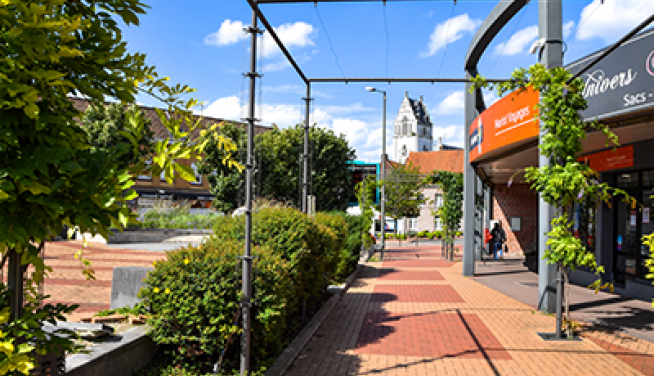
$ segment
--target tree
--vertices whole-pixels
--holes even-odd
[[[635,207],[637,202],[622,190],[610,187],[607,183],[599,181],[599,174],[586,164],[577,160],[578,155],[583,151],[582,143],[589,129],[599,130],[606,135],[607,142],[619,147],[617,137],[606,125],[595,122],[584,122],[579,113],[588,107],[583,94],[584,83],[580,78],[572,79],[572,74],[563,68],[546,69],[543,65],[537,64],[527,69],[517,69],[509,82],[495,84],[499,95],[515,90],[524,91],[530,86],[539,91],[541,96],[541,101],[538,105],[538,114],[543,130],[542,142],[539,146],[541,153],[547,157],[549,164],[542,167],[530,167],[526,169],[526,179],[548,204],[555,208],[555,216],[552,220],[552,230],[547,233],[548,239],[543,257],[551,263],[556,265],[564,280],[565,316],[563,323],[557,320],[557,333],[564,324],[569,336],[573,333],[569,313],[569,300],[568,296],[569,284],[568,273],[581,266],[585,266],[595,271],[599,278],[592,286],[597,290],[611,286],[607,283],[602,284],[601,276],[604,272],[604,267],[597,264],[594,253],[588,250],[581,240],[573,235],[571,220],[575,204],[591,198],[608,203],[614,195],[621,195]],[[488,86],[482,77],[477,77],[475,87]]]
[[[201,131],[192,118],[192,108],[198,101],[179,97],[194,91],[186,86],[166,84],[167,78],[160,78],[154,68],[146,65],[144,54],[128,54],[117,19],[128,25],[138,24],[138,16],[144,13],[145,5],[137,0],[103,0],[91,2],[56,0],[2,0],[0,8],[0,111],[0,249],[2,256],[0,267],[9,262],[9,287],[0,283],[0,374],[27,374],[34,366],[34,354],[55,350],[69,350],[75,347],[72,340],[44,333],[40,324],[45,321],[65,320],[64,314],[72,312],[76,306],[39,304],[45,297],[39,294],[37,287],[50,270],[39,256],[47,239],[61,230],[64,225],[80,227],[80,231],[109,236],[111,227],[122,227],[135,218],[124,203],[137,195],[130,188],[134,178],[145,168],[145,160],[126,168],[120,166],[112,159],[122,154],[111,154],[89,144],[86,133],[75,119],[82,115],[72,104],[68,95],[80,95],[99,106],[107,96],[125,103],[134,103],[137,88],[157,95],[167,104],[170,117],[157,112],[172,138],[155,142],[152,173],[164,172],[167,180],[178,174],[184,179],[196,177],[189,167],[172,163],[177,158],[198,158],[213,134],[213,125]],[[125,133],[135,149],[145,133],[145,120],[140,112],[132,112],[125,121]],[[221,146],[231,150],[236,146],[222,138],[217,138]],[[196,131],[201,134],[197,140],[188,136]],[[29,278],[21,278],[31,265]]]
[[[310,190],[316,197],[316,211],[345,210],[354,191],[348,164],[355,159],[355,151],[351,148],[343,135],[336,136],[331,130],[320,128],[314,125],[310,129],[309,137],[312,151],[310,158],[311,163]],[[298,125],[281,130],[277,129],[260,134],[256,139],[257,168],[261,175],[256,179],[261,183],[260,190],[262,196],[271,196],[277,200],[291,202],[300,205],[299,197],[302,182],[300,172],[302,168],[300,155],[303,150],[304,130],[303,125]]]
[[[81,126],[87,134],[88,142],[107,155],[113,156],[113,160],[117,162],[119,168],[125,169],[131,165],[137,164],[144,159],[150,156],[153,151],[154,146],[153,133],[151,129],[151,120],[144,117],[140,108],[134,105],[125,107],[119,103],[112,103],[106,106],[91,104],[86,110],[80,122]],[[126,124],[129,118],[134,118],[137,111],[144,120],[142,130],[143,134],[134,135],[124,131],[129,128]],[[138,147],[134,148],[132,142],[136,138]]]
[[[461,221],[463,214],[462,206],[463,204],[463,174],[446,171],[434,171],[430,176],[425,179],[425,183],[440,185],[443,191],[443,205],[437,210],[442,220],[444,231],[444,239],[449,248],[449,253],[450,260],[453,260],[454,249],[453,248],[453,241],[456,234],[460,229]]]
[[[408,165],[398,165],[394,166],[391,174],[386,176],[386,180],[381,182],[385,187],[385,210],[387,215],[394,219],[395,223],[395,227],[397,230],[397,220],[401,218],[407,217],[411,218],[419,216],[420,208],[425,200],[421,194],[422,184],[420,180],[419,168],[408,161]],[[379,206],[375,209],[380,210]]]
[[[244,189],[245,185],[245,175],[243,171],[240,171],[223,163],[224,159],[230,155],[230,152],[218,147],[217,142],[211,141],[205,150],[205,155],[199,165],[199,172],[207,176],[210,184],[211,193],[214,197],[213,204],[216,209],[223,212],[230,212],[242,205],[245,199]],[[238,147],[234,158],[242,164],[246,164],[246,137],[245,130],[241,127],[233,123],[223,123],[220,127],[220,133],[232,141]]]

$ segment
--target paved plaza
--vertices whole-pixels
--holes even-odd
[[[554,331],[555,318],[535,310],[536,275],[525,270],[519,258],[489,264],[478,263],[476,278],[462,277],[459,248],[453,262],[442,259],[440,246],[432,243],[418,246],[403,241],[403,247],[390,243],[383,262],[370,262],[363,266],[359,276],[286,373],[287,376],[324,375],[588,375],[654,375],[654,342],[652,311],[648,302],[630,300],[607,294],[596,295],[582,288],[572,290],[573,318],[593,323],[584,329],[582,341],[544,342],[536,333]],[[113,266],[151,266],[154,261],[164,259],[166,255],[161,251],[130,249],[94,244],[84,250],[84,257],[92,261],[98,280],[88,281],[82,276],[80,262],[73,256],[81,247],[81,242],[48,242],[45,255],[46,261],[54,270],[45,283],[45,293],[52,295],[50,302],[75,303],[81,306],[69,320],[75,320],[109,307]]]
[[[320,375],[548,375],[654,375],[654,347],[651,342],[598,328],[587,328],[581,341],[544,342],[537,332],[552,332],[556,326],[554,317],[540,313],[531,307],[461,274],[461,262],[451,262],[440,259],[440,247],[432,245],[417,247],[411,245],[405,248],[389,249],[386,253],[386,261],[367,264],[355,282],[285,374],[289,376]]]
[[[75,253],[82,249],[82,243],[78,241],[64,241],[60,242],[47,242],[45,246],[45,263],[54,269],[45,280],[44,293],[52,297],[44,302],[49,303],[80,304],[80,307],[67,319],[74,322],[83,316],[88,316],[100,310],[109,309],[111,298],[111,286],[114,267],[123,266],[151,266],[154,261],[165,259],[165,253],[139,250],[123,249],[112,247],[106,245],[89,243],[88,247],[83,250],[83,257],[91,261],[91,266],[95,271],[96,280],[87,280],[81,272],[82,268],[81,261],[75,258]]]

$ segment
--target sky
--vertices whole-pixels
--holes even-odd
[[[497,4],[498,0],[424,0],[420,1],[358,2],[275,4],[261,4],[261,9],[307,77],[383,77],[462,78],[465,54],[476,31]],[[140,20],[140,25],[122,28],[129,51],[145,53],[147,63],[156,66],[160,76],[171,76],[171,82],[185,84],[196,89],[195,97],[204,103],[198,112],[216,118],[239,121],[247,116],[249,81],[242,75],[250,69],[250,38],[242,31],[252,23],[252,11],[246,0],[143,0],[152,7]],[[344,135],[357,154],[357,159],[372,162],[379,161],[382,148],[382,95],[364,90],[367,85],[387,92],[387,152],[391,158],[393,123],[406,92],[413,99],[423,97],[433,124],[434,142],[441,136],[445,144],[463,147],[464,123],[464,84],[422,83],[313,83],[310,122]],[[564,64],[570,63],[615,42],[654,12],[654,0],[561,0],[563,4]],[[282,129],[304,121],[306,87],[266,32],[259,40],[257,70],[264,76],[256,82],[255,100],[256,108],[255,117],[262,120],[259,124],[268,126],[274,123]],[[479,66],[480,74],[488,78],[508,78],[514,69],[537,63],[537,55],[528,53],[532,43],[538,39],[538,0],[532,0],[498,34],[482,57]],[[139,103],[150,106],[162,106],[155,99],[140,94]],[[485,97],[491,103],[498,98],[490,91]]]

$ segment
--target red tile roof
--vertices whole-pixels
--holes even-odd
[[[441,151],[419,152],[411,152],[408,157],[406,163],[411,163],[415,166],[418,166],[420,174],[428,174],[436,170],[454,172],[459,173],[463,173],[464,157],[463,150],[439,150]]]

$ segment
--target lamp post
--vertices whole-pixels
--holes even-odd
[[[385,223],[385,183],[386,149],[386,101],[387,99],[385,91],[379,90],[373,87],[366,87],[366,90],[370,92],[378,92],[383,94],[382,128],[382,145],[381,168],[381,178],[382,182],[381,191],[381,218],[382,216],[381,225],[381,259],[384,260],[385,242]]]

